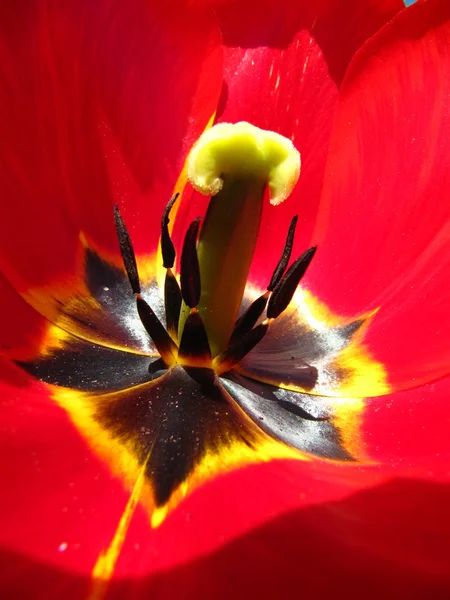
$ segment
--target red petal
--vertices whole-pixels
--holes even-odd
[[[427,3],[415,5],[404,12],[366,45],[355,59],[344,83],[333,135],[319,223],[314,241],[319,245],[316,268],[307,274],[308,284],[335,312],[353,315],[381,306],[367,335],[366,341],[378,360],[387,365],[391,382],[396,388],[409,387],[440,376],[448,371],[449,347],[448,279],[450,203],[443,201],[450,193],[449,159],[450,121],[447,117],[447,100],[450,90],[447,74],[450,67],[450,53],[448,44],[450,9],[448,3],[433,0]]]
[[[450,331],[448,270],[450,257],[450,204],[446,200],[450,194],[450,122],[448,115],[450,52],[448,42],[450,31],[450,6],[445,1],[432,0],[408,8],[364,47],[352,63],[343,86],[333,134],[320,215],[314,242],[319,245],[315,267],[306,276],[309,286],[337,313],[355,315],[380,306],[365,340],[379,361],[387,365],[391,382],[396,389],[416,385],[447,373],[450,355],[448,341]]]
[[[67,572],[89,574],[102,548],[109,545],[111,533],[116,527],[128,495],[92,454],[64,412],[51,401],[40,384],[30,385],[30,379],[16,367],[2,360],[0,364],[0,400],[2,417],[0,427],[0,469],[2,485],[0,505],[1,524],[0,529],[0,544],[4,552],[0,585],[4,598],[5,579],[14,590],[24,574],[10,568],[18,567],[18,555],[27,563],[45,564],[46,578],[42,573],[28,583],[35,586],[39,583],[56,588],[57,584],[52,581],[52,571],[60,569]],[[42,592],[42,597],[52,597]]]
[[[107,159],[115,200],[123,206],[124,217],[132,227],[131,232],[137,253],[146,253],[156,248],[162,211],[171,196],[189,150],[215,112],[222,83],[222,56],[221,39],[213,12],[188,0],[152,3],[142,0],[132,3],[124,3],[117,0],[113,17],[121,19],[121,26],[112,28],[100,46],[95,37],[96,29],[104,27],[102,11],[96,11],[95,20],[97,24],[91,38],[93,55],[98,55],[97,72],[103,106],[114,135],[120,144],[121,155],[112,136],[106,133],[104,139]],[[117,47],[122,53],[117,61]]]
[[[390,396],[370,399],[364,416],[364,435],[369,455],[379,462],[392,465],[396,469],[401,469],[406,476],[413,476],[419,473],[423,477],[437,480],[448,477],[449,473],[450,452],[448,442],[448,433],[450,426],[450,414],[448,402],[450,391],[450,378],[446,377],[438,381],[418,388],[397,393]]]
[[[350,596],[361,597],[360,590],[367,590],[367,579],[373,581],[368,598],[405,589],[410,598],[422,598],[426,589],[435,598],[444,598],[448,587],[448,504],[450,496],[448,485],[438,484],[445,472],[430,475],[435,481],[399,478],[405,475],[427,477],[433,452],[440,452],[448,459],[445,445],[435,444],[422,460],[406,450],[407,463],[383,468],[340,467],[324,463],[276,462],[239,471],[211,482],[190,496],[159,528],[150,533],[145,513],[137,509],[116,567],[116,576],[124,579],[111,582],[107,597],[142,597],[150,590],[171,598],[179,588],[187,598],[206,591],[216,598],[229,597],[229,572],[242,597],[247,596],[247,585],[261,594],[296,587],[309,599],[330,595],[337,579]],[[0,589],[5,597],[30,598],[37,585],[45,598],[76,598],[87,592],[91,572],[101,550],[109,547],[128,497],[93,458],[61,410],[51,403],[40,388],[20,388],[25,384],[16,371],[3,365],[0,469],[5,486],[2,496],[0,537],[4,550]],[[411,434],[411,445],[423,448],[429,436],[418,424],[414,426],[409,414],[397,420],[396,430],[391,432],[387,406],[376,431],[376,410],[370,419],[373,442],[380,446],[404,424],[403,431]],[[423,398],[439,412],[447,397],[448,383],[422,389]],[[392,398],[400,405],[403,397],[399,394]],[[434,518],[426,518],[432,505]],[[263,568],[266,578],[257,577]],[[410,400],[409,409],[414,408],[414,399]],[[388,482],[388,475],[398,477]],[[402,402],[408,405],[405,392]],[[444,421],[439,431],[445,432]],[[422,421],[429,426],[432,419]]]
[[[247,598],[254,594],[262,598],[290,597],[296,589],[305,600],[314,600],[336,596],[336,586],[346,598],[377,600],[381,597],[391,600],[395,598],[447,600],[450,582],[448,567],[449,555],[447,541],[449,535],[447,514],[450,495],[448,486],[401,479],[322,506],[312,506],[280,516],[225,545],[215,552],[205,554],[197,559],[150,575],[114,581],[108,591],[107,600],[151,598],[189,598],[210,597],[224,600],[230,597]],[[22,577],[16,586],[7,589],[13,598],[32,598],[33,582],[42,583],[35,565],[32,579]],[[80,585],[80,579],[64,572],[52,571],[45,565],[40,570],[49,573],[46,583],[64,580],[71,586]],[[195,537],[186,537],[186,529],[193,535],[193,528],[184,520],[184,528],[172,534],[171,544],[176,553],[181,540],[186,543]],[[145,554],[148,562],[161,559],[159,553],[147,547]],[[135,564],[144,554],[138,547],[135,551]],[[77,598],[69,587],[64,598]],[[53,600],[62,596],[45,594],[46,599]],[[30,561],[23,557],[22,564],[29,565]],[[421,528],[421,521],[427,519],[426,527]],[[433,502],[432,517],[430,513],[430,498]],[[49,589],[40,585],[40,591]]]
[[[371,402],[367,423],[370,450],[375,457],[387,463],[383,467],[360,468],[339,468],[333,465],[279,462],[239,472],[205,486],[185,502],[156,533],[154,540],[159,550],[157,560],[166,567],[163,573],[145,577],[145,572],[130,585],[119,583],[111,589],[113,599],[133,590],[136,598],[160,591],[170,598],[182,589],[186,599],[201,594],[225,599],[233,592],[240,599],[256,594],[264,598],[290,595],[293,589],[301,590],[303,598],[312,599],[334,596],[337,584],[346,597],[376,599],[406,597],[416,599],[430,597],[444,600],[447,596],[450,577],[448,570],[450,523],[447,515],[450,492],[448,469],[448,419],[439,419],[445,411],[450,379],[421,389],[396,395]],[[147,545],[148,564],[156,558]],[[218,546],[218,538],[227,543]]]
[[[10,357],[17,359],[26,359],[35,356],[41,346],[42,339],[45,334],[48,325],[48,321],[38,313],[15,291],[4,277],[0,273],[1,322],[0,335],[0,355]]]
[[[218,14],[227,50],[225,56],[225,83],[219,120],[233,122],[245,120],[259,127],[276,131],[292,139],[302,156],[302,169],[299,182],[293,195],[282,206],[274,207],[268,205],[263,215],[260,237],[253,269],[254,276],[263,287],[267,284],[268,266],[278,259],[273,256],[272,243],[274,239],[284,238],[291,216],[298,211],[300,215],[297,238],[299,251],[305,248],[314,225],[322,184],[333,116],[338,96],[338,89],[347,66],[356,50],[404,6],[399,0],[362,3],[356,0],[282,3],[272,0],[258,0],[249,2],[227,2],[219,5]]]
[[[143,237],[147,253],[156,248],[161,210],[170,196],[189,144],[202,130],[215,108],[221,81],[219,37],[215,22],[207,9],[193,7],[190,2],[150,3],[143,0],[87,3],[45,1],[31,4],[25,0],[1,9],[1,48],[0,73],[5,84],[0,95],[0,180],[4,202],[0,234],[0,266],[18,289],[39,286],[74,269],[80,230],[96,243],[118,252],[112,213],[113,200],[121,200],[130,219],[139,215],[132,232],[141,252]],[[105,162],[103,145],[106,133],[110,133],[128,163],[116,159],[115,167]],[[124,169],[130,180],[123,181]],[[112,152],[108,137],[107,151]]]
[[[159,591],[168,598],[177,596],[182,589],[184,598],[194,598],[201,595],[220,599],[258,597],[264,598],[289,597],[296,593],[306,600],[337,597],[377,600],[381,597],[392,599],[401,597],[417,600],[424,598],[446,600],[450,583],[448,568],[449,554],[447,540],[450,533],[447,515],[450,491],[448,486],[399,479],[339,501],[294,511],[252,531],[216,552],[158,577],[141,581],[136,597],[145,597]],[[123,593],[128,587],[124,584],[117,587]],[[430,499],[434,507],[430,513]]]

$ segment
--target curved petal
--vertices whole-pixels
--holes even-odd
[[[19,370],[1,362],[1,404],[0,469],[2,480],[8,482],[1,496],[1,512],[0,543],[4,553],[4,563],[10,570],[5,584],[6,573],[1,571],[0,591],[13,589],[17,592],[27,586],[19,569],[30,566],[29,576],[42,584],[41,592],[48,598],[58,598],[65,578],[51,576],[52,572],[64,571],[70,581],[82,579],[87,588],[90,584],[91,575],[101,556],[113,557],[111,551],[130,495],[94,457],[75,430],[64,412],[47,397],[42,386],[28,387],[30,381]],[[158,529],[150,531],[148,517],[138,506],[124,532],[123,549],[113,569],[116,576],[132,578],[135,582],[140,577],[181,564],[212,551],[256,526],[297,506],[299,501],[314,504],[325,498],[341,498],[355,488],[342,482],[342,474],[323,476],[314,473],[314,466],[303,463],[286,461],[241,470],[205,485],[184,502]],[[19,581],[10,581],[13,574],[20,575]],[[253,501],[249,500],[249,490],[253,490]]]
[[[0,44],[1,50],[0,70],[4,85],[0,94],[0,187],[4,200],[0,231],[0,268],[14,285],[49,317],[56,300],[66,300],[58,290],[70,276],[75,277],[81,251],[80,232],[89,243],[118,255],[112,212],[113,202],[120,200],[133,223],[133,236],[141,252],[155,250],[158,242],[160,214],[172,191],[190,143],[203,129],[215,108],[221,81],[220,37],[210,9],[193,6],[191,2],[150,3],[140,0],[124,3],[119,1],[82,4],[68,0],[62,3],[47,0],[37,3],[24,0],[1,10]],[[115,150],[114,161],[108,159]],[[41,291],[44,299],[36,299]]]
[[[445,1],[431,0],[408,8],[367,44],[354,59],[343,85],[333,134],[320,215],[315,236],[318,247],[316,269],[308,272],[305,278],[306,285],[335,311],[346,316],[352,316],[380,307],[369,328],[365,341],[378,360],[386,365],[393,389],[410,388],[448,373],[450,320],[447,308],[450,288],[448,280],[450,204],[444,200],[450,195],[450,122],[448,110],[450,54],[448,40],[450,33],[450,7]]]
[[[315,221],[323,178],[333,116],[343,75],[353,55],[360,46],[404,6],[400,0],[361,3],[356,0],[321,0],[317,2],[279,2],[272,0],[244,2],[228,2],[219,4],[217,11],[225,46],[224,86],[218,121],[233,122],[244,120],[264,129],[273,130],[291,139],[302,155],[302,167],[299,181],[293,194],[281,206],[266,205],[263,215],[260,235],[252,271],[254,281],[264,286],[267,275],[267,264],[274,260],[272,246],[273,240],[284,236],[292,215],[298,213],[299,217],[296,251],[303,250],[309,240]],[[235,19],[236,11],[241,16]]]

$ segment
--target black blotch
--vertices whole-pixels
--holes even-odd
[[[220,386],[211,384],[209,377],[198,377],[199,381],[195,381],[180,367],[176,367],[171,370],[155,384],[143,390],[131,390],[112,401],[99,403],[95,418],[121,442],[132,446],[141,465],[147,460],[147,475],[152,482],[156,505],[161,506],[165,504],[176,489],[191,473],[204,455],[207,448],[217,451],[238,438],[252,442],[251,437],[224,396]]]
[[[152,380],[156,379],[167,373],[167,366],[161,358],[156,359],[151,361],[148,367],[148,371]]]
[[[123,347],[140,352],[149,350],[145,341],[146,335],[144,327],[140,325],[136,307],[135,297],[131,289],[125,270],[114,265],[102,259],[92,250],[86,248],[84,261],[85,281],[91,297],[77,297],[61,306],[60,312],[82,328],[76,334],[91,338],[93,334],[100,339],[107,345]],[[143,290],[142,294],[145,299],[154,298],[156,285],[153,281],[151,285]],[[163,318],[162,306],[153,307],[159,319]]]
[[[152,379],[148,368],[151,357],[124,352],[93,344],[74,337],[67,342],[66,348],[62,351],[57,351],[45,358],[41,357],[33,361],[25,362],[17,361],[18,365],[35,378],[43,382],[64,387],[85,391],[112,391],[143,383]]]
[[[315,384],[317,379],[317,372],[314,366],[315,363],[335,354],[350,343],[352,337],[364,323],[364,319],[359,319],[341,327],[332,327],[326,332],[310,329],[293,314],[282,315],[271,323],[267,335],[242,361],[242,366],[246,374],[257,379],[276,381],[298,385],[310,390]],[[308,369],[312,369],[308,374]]]
[[[311,414],[311,396],[297,392],[282,391],[277,387],[255,381],[235,373],[229,373],[220,380],[227,391],[239,405],[258,426],[273,438],[301,451],[320,457],[343,461],[353,461],[354,459],[344,448],[339,430],[333,425],[329,399],[313,396],[314,410],[315,414]]]

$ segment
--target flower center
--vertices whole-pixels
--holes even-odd
[[[298,178],[301,158],[290,141],[275,133],[263,131],[246,123],[233,125],[221,124],[207,131],[194,146],[188,159],[188,176],[193,186],[202,193],[213,194],[202,225],[200,216],[191,223],[185,237],[181,254],[179,284],[173,272],[176,253],[169,231],[170,212],[178,195],[172,197],[163,214],[161,225],[161,250],[166,274],[164,290],[166,328],[162,324],[153,310],[143,298],[131,239],[117,207],[115,211],[116,226],[122,255],[141,321],[157,348],[161,357],[149,366],[154,372],[180,364],[195,378],[210,379],[229,371],[264,337],[271,323],[287,308],[300,281],[315,253],[314,247],[307,250],[287,269],[291,254],[297,218],[292,218],[283,251],[264,294],[254,301],[237,320],[242,301],[259,229],[265,189],[269,189],[272,203],[278,204],[289,195]]]

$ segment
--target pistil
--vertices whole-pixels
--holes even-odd
[[[170,213],[177,195],[169,200],[161,220],[161,245],[163,265],[166,269],[165,292],[166,329],[141,294],[141,286],[132,243],[119,209],[115,206],[115,221],[122,255],[140,319],[160,354],[160,360],[150,364],[149,371],[154,374],[163,368],[169,369],[178,364],[203,385],[214,385],[216,377],[234,368],[265,336],[271,323],[287,308],[300,281],[315,254],[315,247],[309,249],[287,269],[291,256],[297,220],[295,215],[291,221],[282,253],[265,292],[236,320],[243,296],[258,234],[266,186],[271,190],[272,202],[278,203],[289,194],[298,176],[300,156],[288,140],[272,132],[265,132],[247,124],[242,123],[232,126],[216,126],[220,133],[208,131],[206,142],[201,138],[190,154],[190,174],[194,173],[196,186],[213,194],[200,232],[201,216],[191,223],[185,236],[180,261],[180,286],[172,271],[175,262],[176,252],[168,229]],[[238,151],[230,160],[230,154],[234,149]],[[266,318],[260,322],[266,309]]]
[[[237,317],[248,277],[260,226],[265,185],[258,180],[246,179],[237,179],[225,175],[223,189],[211,199],[200,235],[198,247],[202,292],[198,308],[210,338],[213,355],[217,355],[226,348]]]
[[[231,338],[247,281],[259,231],[263,204],[266,195],[270,195],[272,204],[279,204],[289,195],[299,176],[300,164],[300,155],[289,140],[276,133],[261,130],[247,123],[239,123],[234,125],[226,124],[217,125],[203,134],[192,150],[188,162],[188,176],[193,186],[202,193],[212,196],[199,237],[198,252],[200,268],[201,294],[198,310],[204,322],[213,356],[218,356],[226,349]],[[181,333],[188,311],[184,305],[180,322]]]

